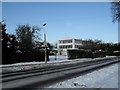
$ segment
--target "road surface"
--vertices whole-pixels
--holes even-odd
[[[113,63],[118,62],[118,58],[115,58],[111,59],[103,59],[102,61],[102,59],[94,61],[90,61],[79,63],[70,64],[66,65],[62,65],[54,67],[43,68],[39,70],[27,71],[23,72],[11,73],[6,74],[8,73],[2,75],[3,79],[2,82],[3,88],[37,88],[37,87],[41,88],[45,87],[45,86],[58,81],[61,80],[68,78],[70,78],[83,72],[89,71],[100,67],[109,64]]]

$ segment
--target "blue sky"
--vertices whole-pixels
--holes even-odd
[[[42,27],[42,24],[47,23],[47,25],[43,28],[46,30],[47,36],[47,41],[53,43],[57,42],[57,40],[65,37],[70,38],[93,39],[99,39],[105,42],[111,42],[115,43],[118,42],[118,23],[114,23],[112,22],[112,18],[111,9],[110,11],[111,6],[110,2],[15,2],[3,2],[2,5],[2,17],[7,25],[7,32],[10,33],[15,33],[15,30],[19,24],[31,24],[29,25],[34,26],[36,25],[40,27]],[[41,31],[42,37],[43,35],[43,31]]]

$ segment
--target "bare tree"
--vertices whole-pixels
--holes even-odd
[[[113,22],[119,21],[118,22],[120,21],[120,1],[116,2],[112,2],[111,4],[112,4],[111,10],[113,15]]]
[[[17,29],[16,28],[16,33],[17,39],[19,43],[19,48],[22,50],[31,50],[34,46],[34,41],[39,40],[38,36],[37,35],[38,33],[39,35],[38,30],[40,31],[40,29],[36,26],[35,25],[32,29],[29,25],[19,25]]]

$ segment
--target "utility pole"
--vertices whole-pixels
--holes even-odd
[[[46,33],[44,29],[44,41],[45,53],[45,64],[47,64],[47,48],[46,37]],[[46,26],[46,24],[43,24],[43,26]]]

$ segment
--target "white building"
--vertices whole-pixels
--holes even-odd
[[[78,49],[82,44],[82,40],[78,39],[66,38],[62,38],[64,39],[59,39],[57,44],[58,52],[59,54],[63,55],[67,55],[67,50],[70,49]]]

